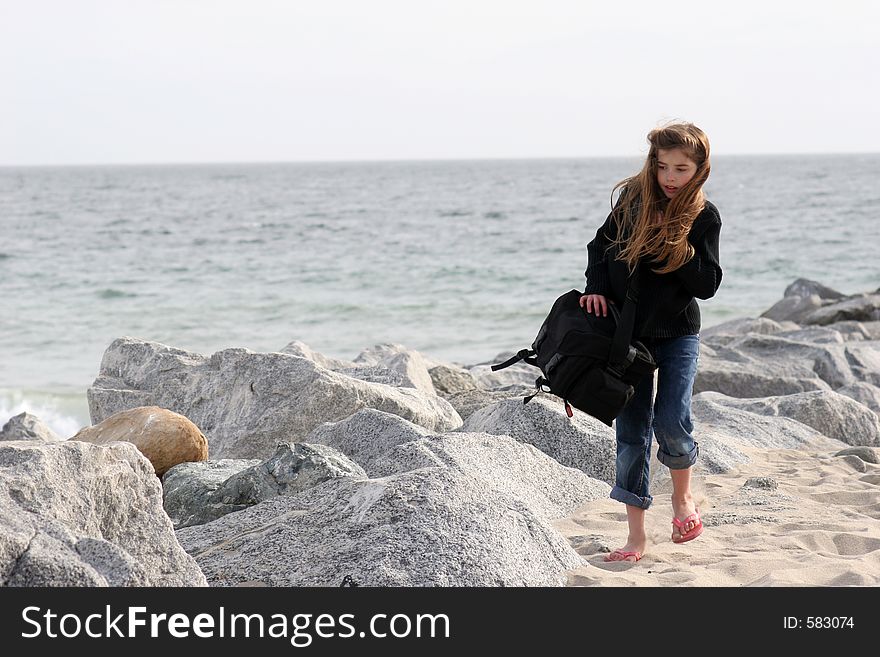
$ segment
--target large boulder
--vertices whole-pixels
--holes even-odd
[[[0,443],[0,558],[0,586],[204,586],[207,582],[193,559],[182,549],[175,536],[171,522],[163,510],[161,486],[150,463],[131,443],[118,442],[102,446],[76,441],[46,443],[13,441]]]
[[[828,327],[816,326],[808,326],[806,327],[780,331],[775,333],[775,337],[782,338],[796,342],[802,343],[821,344],[841,344],[847,341],[840,331]]]
[[[353,367],[355,366],[354,362],[345,360],[329,357],[316,351],[304,342],[298,340],[294,340],[278,351],[287,354],[302,357],[309,359],[326,369],[337,371]]]
[[[83,428],[70,439],[100,445],[116,441],[130,442],[135,445],[154,467],[157,476],[162,477],[168,469],[180,463],[191,461],[203,461],[208,459],[208,441],[195,424],[182,415],[156,406],[149,406],[124,410],[114,414],[95,425]]]
[[[404,472],[379,479],[334,478],[298,494],[279,497],[204,525],[178,530],[178,538],[203,569],[211,585],[338,586],[348,575],[356,584],[371,586],[562,586],[566,582],[565,572],[585,563],[562,536],[523,499],[486,485],[485,481],[448,467],[433,467]]]
[[[879,415],[880,415],[880,387],[866,382],[857,382],[850,385],[839,388],[836,392],[845,395],[867,407]]]
[[[521,361],[515,363],[503,369],[496,371],[492,371],[491,366],[505,361],[514,356],[515,352],[501,352],[492,360],[467,366],[466,369],[476,382],[479,387],[486,390],[498,390],[523,387],[534,389],[536,378],[542,375],[540,369]]]
[[[27,412],[23,412],[10,418],[0,430],[0,441],[25,440],[34,440],[44,442],[56,442],[64,439],[59,436],[37,416]]]
[[[737,337],[748,333],[767,334],[773,334],[787,329],[800,328],[797,324],[790,322],[778,322],[761,316],[760,318],[737,318],[700,329],[700,335],[701,341],[711,340],[713,344],[717,343],[724,344],[730,340],[721,340],[722,336]]]
[[[804,319],[814,311],[822,307],[822,300],[817,294],[812,294],[803,297],[799,296],[791,296],[785,297],[779,301],[766,311],[759,317],[767,318],[778,322],[787,321],[791,321],[801,324],[806,323]]]
[[[872,325],[876,324],[880,324],[880,322],[861,322],[846,320],[844,321],[836,322],[823,326],[811,326],[804,329],[812,329],[818,331],[832,331],[838,333],[844,342],[880,340],[880,335],[876,335],[871,329]]]
[[[755,399],[728,400],[727,405],[761,415],[787,417],[798,421],[812,428],[826,436],[854,446],[873,446],[880,445],[880,420],[875,413],[865,406],[846,396],[833,391],[816,391],[796,394]]]
[[[361,352],[354,360],[355,363],[361,365],[381,366],[399,374],[404,381],[403,386],[415,388],[429,394],[436,394],[432,379],[429,373],[429,363],[420,352],[395,344],[379,344]]]
[[[823,285],[820,283],[809,279],[799,278],[785,288],[784,297],[793,297],[791,296],[806,297],[812,295],[817,295],[822,301],[829,300],[836,301],[846,298],[846,295],[838,291]]]
[[[845,356],[850,367],[853,375],[856,380],[870,383],[876,386],[880,386],[880,341],[872,340],[871,341],[859,342],[848,344],[845,349]]]
[[[710,473],[727,472],[740,464],[749,462],[748,451],[753,448],[766,449],[798,449],[819,444],[836,445],[838,449],[845,446],[840,441],[828,439],[817,430],[788,417],[765,415],[750,409],[746,403],[755,400],[743,400],[716,392],[705,392],[693,395],[692,404],[693,435],[699,444],[700,454],[696,466]]]
[[[728,344],[727,348],[745,355],[753,362],[764,364],[766,369],[788,363],[801,365],[811,370],[833,389],[857,381],[851,365],[850,346],[842,344],[816,343],[791,339],[774,335],[759,336],[751,334],[742,337]],[[860,349],[865,345],[859,344],[851,347]]]
[[[732,348],[702,342],[700,349],[699,364],[694,383],[694,392],[715,391],[734,397],[759,397],[777,394],[789,394],[811,390],[831,389],[829,385],[818,376],[808,364],[786,360],[764,361]]]
[[[565,412],[560,399],[539,394],[526,405],[519,398],[497,402],[472,413],[462,426],[461,431],[482,432],[509,435],[522,442],[531,444],[563,465],[575,468],[596,479],[613,484],[615,479],[616,441],[615,432],[600,421],[576,409],[570,419]]]
[[[372,409],[363,409],[338,422],[329,422],[318,426],[307,436],[306,441],[311,444],[327,445],[346,455],[365,470],[369,477],[384,476],[388,471],[378,469],[376,463],[397,445],[420,439],[432,435],[430,431],[396,415]]]
[[[856,324],[860,332],[864,332],[867,336],[865,339],[880,341],[880,320],[871,321],[853,322],[849,321],[837,322],[827,325],[832,328],[845,327],[837,330],[844,330]]]
[[[429,467],[449,467],[483,481],[485,486],[526,500],[535,512],[544,519],[552,519],[564,516],[586,501],[607,497],[611,488],[607,483],[586,475],[580,470],[563,465],[531,445],[520,442],[509,436],[475,432],[453,432],[447,434],[423,438],[395,446],[392,450],[376,460],[374,468],[384,476]]]
[[[876,293],[853,295],[843,300],[828,304],[813,310],[805,315],[800,323],[826,325],[843,321],[852,321],[867,322],[880,320],[880,294]]]
[[[248,504],[237,504],[225,500],[225,495],[217,492],[226,481],[239,472],[261,464],[260,459],[220,459],[206,461],[181,463],[168,470],[162,478],[164,509],[171,520],[175,529],[209,522],[229,513],[247,508]]]
[[[441,435],[431,434],[399,417],[365,409],[341,422],[323,425],[310,434],[308,440],[331,445],[363,467],[370,477],[376,478],[426,467],[450,467],[486,481],[486,485],[516,494],[530,501],[544,517],[552,518],[563,515],[585,500],[606,496],[611,489],[607,484],[585,475],[582,471],[567,467],[530,445],[518,441],[508,435],[498,435],[479,432],[453,432]]]
[[[467,369],[455,367],[446,365],[438,365],[428,370],[432,380],[434,388],[438,394],[448,399],[450,395],[462,392],[468,392],[478,390],[478,386],[476,381]]]
[[[880,343],[873,341],[845,342],[839,332],[815,327],[794,332],[781,332],[770,335],[749,334],[724,340],[722,345],[711,336],[701,345],[700,364],[694,386],[695,392],[714,391],[737,397],[761,397],[840,388],[861,381],[880,383]]]
[[[536,391],[534,386],[530,389],[520,385],[514,384],[505,389],[489,390],[480,389],[456,392],[445,397],[465,421],[476,411],[498,402],[515,399],[522,403],[525,397],[531,395]]]
[[[332,478],[341,476],[366,477],[364,469],[330,446],[301,443],[282,443],[277,446],[275,454],[265,462],[257,463],[236,471],[209,491],[204,484],[216,479],[217,469],[208,472],[189,471],[169,472],[163,481],[165,507],[176,528],[206,523],[228,513],[241,510],[280,495],[293,494]],[[231,469],[239,462],[234,461],[225,467]]]
[[[258,353],[245,349],[226,349],[208,357],[159,344],[131,338],[119,338],[109,346],[102,360],[100,375],[87,392],[93,423],[129,406],[129,401],[147,396],[152,403],[181,413],[197,424],[207,437],[212,458],[270,458],[279,442],[301,442],[312,429],[324,422],[341,420],[362,408],[374,408],[399,415],[435,432],[456,429],[463,422],[451,405],[435,395],[411,388],[367,382],[326,369],[308,358],[279,353]]]

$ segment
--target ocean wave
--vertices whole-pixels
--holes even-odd
[[[66,407],[74,403],[82,404],[78,397],[73,400],[67,395],[60,396],[49,393],[44,393],[15,390],[0,391],[0,427],[6,424],[10,418],[25,412],[36,416],[59,436],[66,439],[72,436],[82,428],[91,424],[88,418],[83,416],[83,410],[77,411],[69,408],[63,409],[59,407],[62,402]]]

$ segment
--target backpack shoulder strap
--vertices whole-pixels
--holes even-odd
[[[529,364],[539,367],[535,357],[536,353],[533,349],[522,349],[514,356],[499,364],[492,365],[490,370],[496,371],[510,366],[521,360]]]
[[[629,278],[627,287],[626,296],[620,319],[614,334],[609,360],[609,365],[611,369],[620,373],[626,369],[635,357],[635,350],[631,345],[632,335],[634,330],[636,310],[639,297],[639,267],[637,266]]]

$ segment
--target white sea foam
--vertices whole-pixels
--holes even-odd
[[[23,412],[27,412],[36,416],[62,438],[68,438],[72,436],[83,427],[90,425],[87,413],[84,418],[82,408],[77,408],[79,400],[69,395],[61,395],[36,391],[0,390],[0,426],[5,425],[9,419]]]

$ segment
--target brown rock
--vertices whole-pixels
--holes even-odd
[[[70,439],[100,445],[116,441],[131,442],[152,464],[159,478],[171,467],[183,462],[204,461],[208,459],[208,441],[196,425],[184,416],[157,406],[143,406],[117,412],[96,425],[82,429]]]

